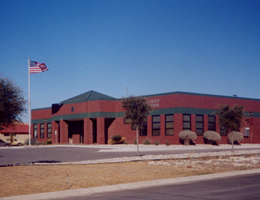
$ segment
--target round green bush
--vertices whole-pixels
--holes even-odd
[[[114,135],[111,139],[117,142],[121,140],[122,138],[122,136],[120,135]]]

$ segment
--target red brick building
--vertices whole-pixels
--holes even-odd
[[[172,92],[145,96],[154,109],[147,118],[147,122],[144,126],[144,128],[140,133],[140,143],[147,138],[154,142],[157,141],[161,144],[169,143],[172,144],[180,144],[178,135],[180,131],[187,129],[196,132],[198,136],[196,142],[198,144],[203,144],[203,132],[209,130],[213,130],[221,134],[221,141],[219,144],[227,144],[227,136],[224,130],[222,130],[215,115],[215,112],[221,104],[233,106],[235,103],[239,106],[243,105],[245,111],[241,131],[245,137],[241,143],[260,143],[260,99],[241,98],[232,96],[224,96],[200,94],[180,92]],[[54,143],[72,143],[94,144],[92,143],[106,144],[113,135],[120,135],[126,138],[128,143],[134,143],[135,137],[135,133],[130,124],[126,123],[123,118],[123,110],[121,106],[122,99],[117,99],[94,91],[90,91],[80,95],[61,102],[58,104],[52,104],[52,107],[32,110],[32,137],[36,137],[39,142],[43,142],[51,138]]]

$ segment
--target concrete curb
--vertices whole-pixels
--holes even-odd
[[[35,194],[18,196],[0,198],[0,199],[5,200],[32,200],[39,199],[37,200],[44,199],[54,199],[74,197],[85,196],[94,194],[98,193],[109,192],[124,190],[139,189],[156,186],[161,186],[173,184],[185,184],[197,181],[208,180],[219,178],[223,178],[236,176],[253,174],[260,173],[260,169],[255,169],[251,170],[239,171],[220,173],[205,175],[193,176],[176,178],[148,181],[132,183],[123,184],[106,186],[79,189],[62,191]]]
[[[135,147],[137,146],[132,144],[124,145],[111,145],[107,144],[105,145],[46,145],[26,146],[15,146],[5,148],[7,149],[23,149],[44,148],[58,148],[62,147],[71,148],[90,148],[99,149],[100,152],[135,152],[137,147]],[[147,152],[148,151],[162,151],[179,150],[190,149],[188,150],[197,149],[223,149],[231,151],[232,146],[230,145],[223,145],[221,144],[218,146],[199,144],[198,144],[194,146],[190,145],[191,146],[177,145],[172,145],[168,146],[164,145],[152,145],[154,144],[149,145],[139,144],[139,150]],[[245,149],[243,148],[250,149],[256,149],[260,148],[260,144],[242,144],[238,146],[235,146],[235,151],[237,148],[241,149]]]

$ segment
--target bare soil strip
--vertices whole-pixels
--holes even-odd
[[[155,180],[160,179],[181,177],[225,172],[243,170],[255,169],[260,168],[260,158],[259,154],[248,154],[250,155],[236,156],[223,156],[195,158],[175,159],[152,161],[129,162],[123,163],[102,164],[82,165],[68,165],[46,166],[39,166],[35,165],[31,166],[26,166],[4,167],[0,168],[0,197],[6,197],[11,196],[32,194],[46,192],[62,191],[63,190],[85,188],[109,185]]]

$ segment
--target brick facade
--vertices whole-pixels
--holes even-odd
[[[91,91],[56,104],[49,108],[37,109],[32,110],[32,124],[37,124],[38,130],[37,140],[43,142],[47,140],[47,123],[51,123],[52,127],[52,133],[51,138],[54,143],[69,143],[70,140],[75,144],[81,143],[88,144],[98,143],[99,144],[106,144],[113,135],[121,135],[126,138],[128,143],[133,143],[136,139],[136,130],[132,130],[131,124],[125,124],[123,117],[123,110],[121,106],[122,99],[117,99],[92,91]],[[148,137],[153,143],[158,141],[161,145],[166,143],[175,144],[180,144],[178,135],[183,129],[183,114],[190,114],[191,118],[191,130],[196,132],[196,115],[203,115],[203,131],[208,131],[208,115],[214,115],[219,105],[223,104],[232,106],[235,104],[240,106],[244,105],[245,114],[242,125],[241,132],[244,133],[245,127],[250,129],[249,136],[244,138],[242,143],[260,143],[260,100],[256,99],[242,98],[222,96],[177,92],[145,96],[154,109],[147,118],[147,135],[138,137],[141,144]],[[165,133],[166,129],[165,124],[165,114],[174,114],[174,135],[168,136]],[[160,115],[160,136],[152,136],[152,115]],[[44,123],[44,138],[40,138],[40,123]],[[195,142],[198,144],[204,144],[203,136],[200,134]],[[216,117],[215,128],[216,132],[220,133],[220,126],[217,121],[218,118]],[[227,136],[221,136],[221,141],[219,144],[227,144]],[[82,128],[75,128],[75,126],[82,126]]]

